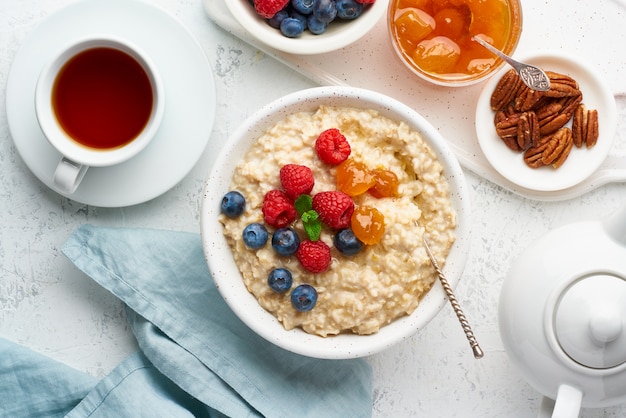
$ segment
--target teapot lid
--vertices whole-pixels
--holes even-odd
[[[555,310],[554,319],[554,328],[558,342],[563,350],[571,359],[584,366],[596,369],[606,369],[614,367],[626,362],[626,297],[626,280],[617,276],[609,274],[596,274],[584,278],[575,282],[564,291]]]

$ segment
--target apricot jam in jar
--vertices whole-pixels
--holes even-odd
[[[521,34],[522,26],[521,6],[519,0],[392,0],[389,9],[389,26],[392,43],[397,54],[409,69],[424,79],[440,85],[459,86],[474,84],[497,70],[504,63],[471,38],[478,35],[494,46],[509,55],[515,50]]]

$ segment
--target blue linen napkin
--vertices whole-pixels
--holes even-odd
[[[0,337],[0,417],[14,418],[29,417],[89,417],[93,418],[126,417],[223,417],[220,413],[194,399],[159,372],[142,353],[138,352],[128,357],[105,378],[99,382],[96,378],[67,366]]]
[[[43,356],[0,337],[0,417],[61,417],[78,405],[83,398],[96,386],[98,379]]]
[[[216,290],[205,262],[200,236],[192,233],[144,229],[107,228],[84,225],[76,230],[63,247],[63,252],[78,268],[122,300],[127,306],[127,317],[141,351],[122,362],[109,376],[98,383],[60,364],[54,371],[66,384],[51,392],[49,398],[61,399],[68,417],[100,416],[137,417],[185,417],[189,416],[270,417],[371,417],[371,369],[363,359],[343,360],[323,360],[304,357],[276,347],[255,334],[233,314]],[[27,388],[38,379],[40,391],[46,393],[46,368],[36,377],[22,377],[27,383],[20,381],[20,370],[14,370],[15,385],[8,385],[0,378],[0,399],[16,398],[17,386]],[[0,360],[1,377],[12,365]],[[37,364],[46,363],[40,358]]]

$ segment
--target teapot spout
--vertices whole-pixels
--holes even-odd
[[[607,219],[603,222],[603,226],[606,232],[612,239],[616,241],[621,245],[626,246],[626,205],[624,205],[614,213]]]

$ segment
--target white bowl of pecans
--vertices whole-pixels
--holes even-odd
[[[595,172],[603,163],[611,147],[616,130],[617,112],[613,94],[594,68],[580,63],[579,59],[562,52],[546,52],[523,57],[519,60],[541,67],[551,79],[551,89],[546,92],[533,91],[522,83],[520,78],[509,68],[505,68],[485,85],[477,103],[476,116],[476,131],[480,146],[489,163],[504,177],[513,183],[528,190],[549,192],[563,190],[579,184]]]

